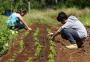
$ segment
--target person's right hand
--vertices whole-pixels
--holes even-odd
[[[53,33],[49,33],[48,36],[53,36]]]
[[[33,29],[29,28],[27,29],[30,31]]]

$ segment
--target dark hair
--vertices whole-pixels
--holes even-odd
[[[27,10],[25,9],[21,11],[24,13],[27,13]]]
[[[20,13],[21,13],[21,10],[18,10],[15,12]]]
[[[18,10],[17,9],[17,13],[23,13],[21,12],[26,13],[27,13],[27,10],[23,9],[25,10],[20,10],[22,9]]]
[[[64,12],[60,12],[57,17],[57,21],[62,22],[68,18],[68,17]]]

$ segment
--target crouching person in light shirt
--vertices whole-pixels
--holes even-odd
[[[52,40],[53,39],[54,39],[56,35],[60,33],[62,37],[63,38],[70,41],[71,44],[66,46],[67,48],[72,49],[81,48],[84,40],[87,36],[87,31],[83,24],[74,16],[70,16],[68,17],[64,12],[60,12],[57,17],[57,21],[62,23],[63,25],[53,34],[48,34],[53,36]],[[79,41],[80,43],[78,46]]]
[[[16,31],[17,32],[21,29],[31,30],[29,31],[33,30],[28,26],[26,22],[23,18],[24,14],[25,16],[27,12],[27,10],[17,10],[17,12],[12,13],[8,19],[6,23],[7,23],[7,27],[9,28],[12,33]]]

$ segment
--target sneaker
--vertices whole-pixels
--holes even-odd
[[[66,48],[73,49],[77,49],[78,48],[77,44],[72,44],[68,46],[66,46]]]

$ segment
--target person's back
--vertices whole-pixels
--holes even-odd
[[[7,24],[9,26],[16,26],[14,25],[18,22],[20,22],[17,16],[18,15],[20,14],[14,12],[14,14],[13,12],[9,18],[8,17]]]
[[[49,34],[54,36],[51,38],[54,39],[56,35],[60,33],[62,38],[67,39],[65,40],[70,40],[68,41],[72,44],[67,46],[66,47],[70,49],[77,48],[78,48],[82,47],[83,41],[87,36],[87,32],[86,29],[82,23],[74,16],[69,16],[68,18],[68,15],[66,13],[62,12],[60,12],[57,17],[57,21],[62,23],[63,25],[54,33],[56,34]]]
[[[87,36],[87,32],[83,24],[74,16],[69,16],[67,20],[66,21],[67,26],[65,25],[61,26],[64,28],[71,28],[77,31],[78,34],[80,38],[88,37]]]
[[[25,21],[22,16],[23,16],[28,12],[25,10],[17,10],[17,12],[12,13],[10,17],[8,19],[6,23],[7,23],[7,27],[11,30],[18,31],[21,29],[29,30],[33,30],[30,28],[29,27]]]

